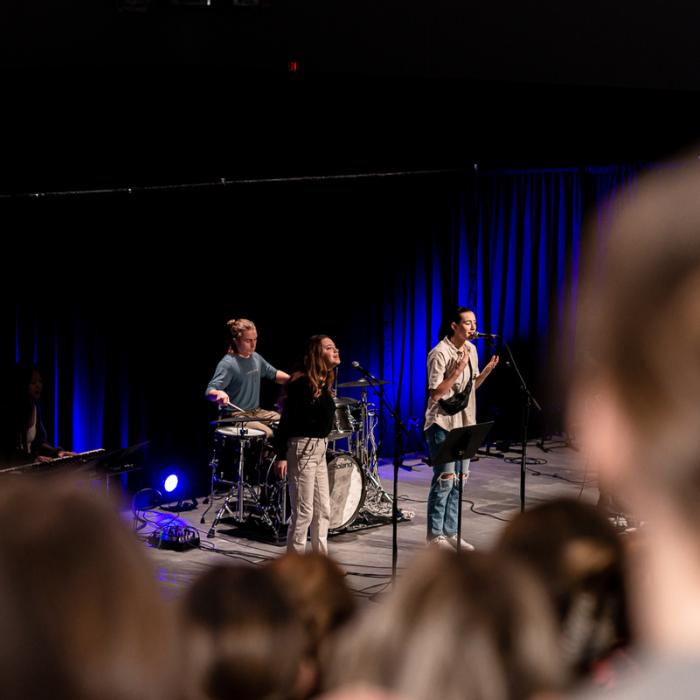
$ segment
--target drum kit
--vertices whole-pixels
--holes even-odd
[[[251,521],[265,525],[279,541],[284,538],[290,514],[286,479],[279,479],[275,468],[276,456],[267,432],[249,424],[262,422],[274,431],[277,423],[262,419],[257,415],[241,411],[212,422],[215,427],[211,461],[211,489],[208,506],[201,519],[202,524],[214,501],[217,487],[223,486],[228,488],[208,532],[208,537],[213,537],[221,520],[231,518],[239,525]],[[329,447],[327,454],[331,508],[330,532],[335,533],[345,530],[365,511],[374,515],[387,515],[391,513],[393,499],[382,486],[378,471],[378,457],[375,436],[378,421],[376,407],[368,401],[368,382],[363,379],[338,384],[338,388],[362,388],[360,399],[336,396],[333,428],[328,437]],[[372,384],[389,384],[384,379]]]

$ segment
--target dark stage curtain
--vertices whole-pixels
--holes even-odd
[[[211,408],[203,398],[204,388],[225,348],[223,329],[227,318],[249,316],[259,323],[259,351],[276,366],[289,368],[311,333],[328,332],[342,351],[341,382],[359,378],[349,364],[354,359],[388,382],[382,393],[399,411],[411,434],[406,451],[422,450],[426,355],[439,338],[441,320],[457,304],[474,308],[481,328],[507,339],[529,384],[545,408],[545,416],[534,416],[532,436],[561,428],[562,392],[547,383],[556,358],[570,361],[575,339],[567,323],[575,315],[579,257],[586,214],[596,219],[601,242],[609,213],[605,199],[617,187],[635,187],[637,166],[612,166],[599,168],[455,173],[384,179],[259,185],[256,189],[150,193],[80,197],[56,203],[22,202],[19,207],[25,233],[60,219],[61,229],[81,232],[80,243],[67,235],[42,245],[37,271],[26,270],[41,282],[7,284],[8,322],[15,332],[2,359],[6,367],[20,361],[37,363],[45,374],[44,411],[50,440],[80,452],[100,446],[121,447],[148,439],[162,445],[161,463],[178,454],[205,473]],[[519,390],[512,371],[504,363],[479,392],[479,418],[499,421],[494,437],[518,438]],[[384,411],[380,423],[381,451],[390,456],[394,429]],[[485,363],[490,349],[479,340],[480,362]],[[21,253],[22,266],[31,265],[30,246]],[[264,395],[269,405],[275,393],[268,387]],[[358,390],[339,390],[341,395],[358,396]]]
[[[386,286],[381,311],[382,343],[374,343],[365,359],[389,384],[384,393],[391,404],[397,406],[411,436],[404,440],[407,451],[423,450],[422,425],[426,399],[426,355],[444,334],[441,321],[459,304],[475,310],[480,330],[498,334],[509,343],[523,375],[545,411],[531,413],[530,436],[535,437],[563,429],[564,398],[561,383],[572,360],[575,341],[575,318],[582,233],[597,236],[596,246],[602,249],[610,213],[609,197],[615,190],[635,188],[637,166],[611,166],[590,168],[475,173],[465,178],[460,189],[431,204],[436,208],[421,237],[413,241]],[[522,396],[520,384],[501,346],[479,340],[478,345],[481,366],[497,351],[504,362],[479,391],[479,420],[495,419],[496,425],[490,438],[520,439]],[[386,412],[381,423],[385,448],[393,444],[394,429]]]

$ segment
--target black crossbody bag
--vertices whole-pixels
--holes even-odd
[[[470,357],[468,361],[470,372],[470,377],[465,389],[446,399],[439,399],[438,402],[443,411],[449,415],[454,415],[465,409],[467,407],[474,380],[473,372]]]

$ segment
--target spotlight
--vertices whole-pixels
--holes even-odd
[[[198,506],[196,499],[192,497],[185,471],[181,468],[172,466],[160,472],[160,477],[158,481],[163,490],[164,499],[164,503],[177,504],[172,506],[163,505],[161,509],[178,512],[184,510],[190,510]]]
[[[177,488],[179,481],[177,474],[169,474],[165,479],[163,484],[164,488],[167,493],[171,493]]]

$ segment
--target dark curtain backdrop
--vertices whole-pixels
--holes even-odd
[[[587,215],[603,232],[609,212],[604,204],[611,190],[634,186],[638,166],[612,166],[574,169],[450,173],[382,178],[274,183],[30,199],[5,203],[6,233],[18,242],[16,252],[4,259],[8,337],[2,362],[7,371],[18,361],[37,363],[46,377],[43,401],[50,440],[78,451],[104,446],[117,448],[150,439],[147,457],[153,465],[190,468],[205,476],[213,408],[204,399],[204,388],[226,346],[225,321],[242,315],[257,321],[260,353],[278,367],[289,369],[311,333],[328,332],[342,349],[341,382],[359,377],[349,364],[354,359],[388,382],[383,397],[398,408],[411,434],[406,451],[422,450],[426,353],[439,340],[442,318],[458,304],[475,309],[480,329],[499,334],[509,342],[522,371],[546,411],[533,417],[532,436],[561,429],[562,390],[550,382],[552,365],[560,358],[566,367],[576,340],[568,324],[575,314],[581,238]],[[480,419],[496,418],[495,438],[519,438],[520,393],[512,369],[504,363],[479,392]],[[394,432],[389,416],[382,412],[379,435],[383,454],[391,454]],[[268,406],[276,399],[276,387],[264,386],[263,399]],[[477,341],[482,365],[491,351],[485,341]],[[358,396],[351,388],[340,395]]]
[[[463,181],[462,187],[448,194],[425,226],[425,235],[412,242],[385,288],[382,309],[384,343],[373,343],[369,360],[390,383],[389,401],[397,402],[410,427],[409,449],[422,449],[421,425],[425,404],[426,355],[444,333],[441,322],[457,304],[474,309],[480,329],[500,335],[509,344],[526,380],[545,411],[531,414],[530,436],[536,437],[563,429],[564,393],[561,382],[573,360],[575,318],[582,233],[597,236],[596,246],[601,248],[610,212],[609,196],[614,190],[634,187],[638,166],[613,166],[592,168],[475,173]],[[486,341],[477,341],[481,365],[496,351],[504,362],[479,391],[479,420],[497,420],[490,438],[519,439],[523,398],[520,384],[500,345],[493,347]],[[392,425],[384,418],[386,444],[393,442]]]

